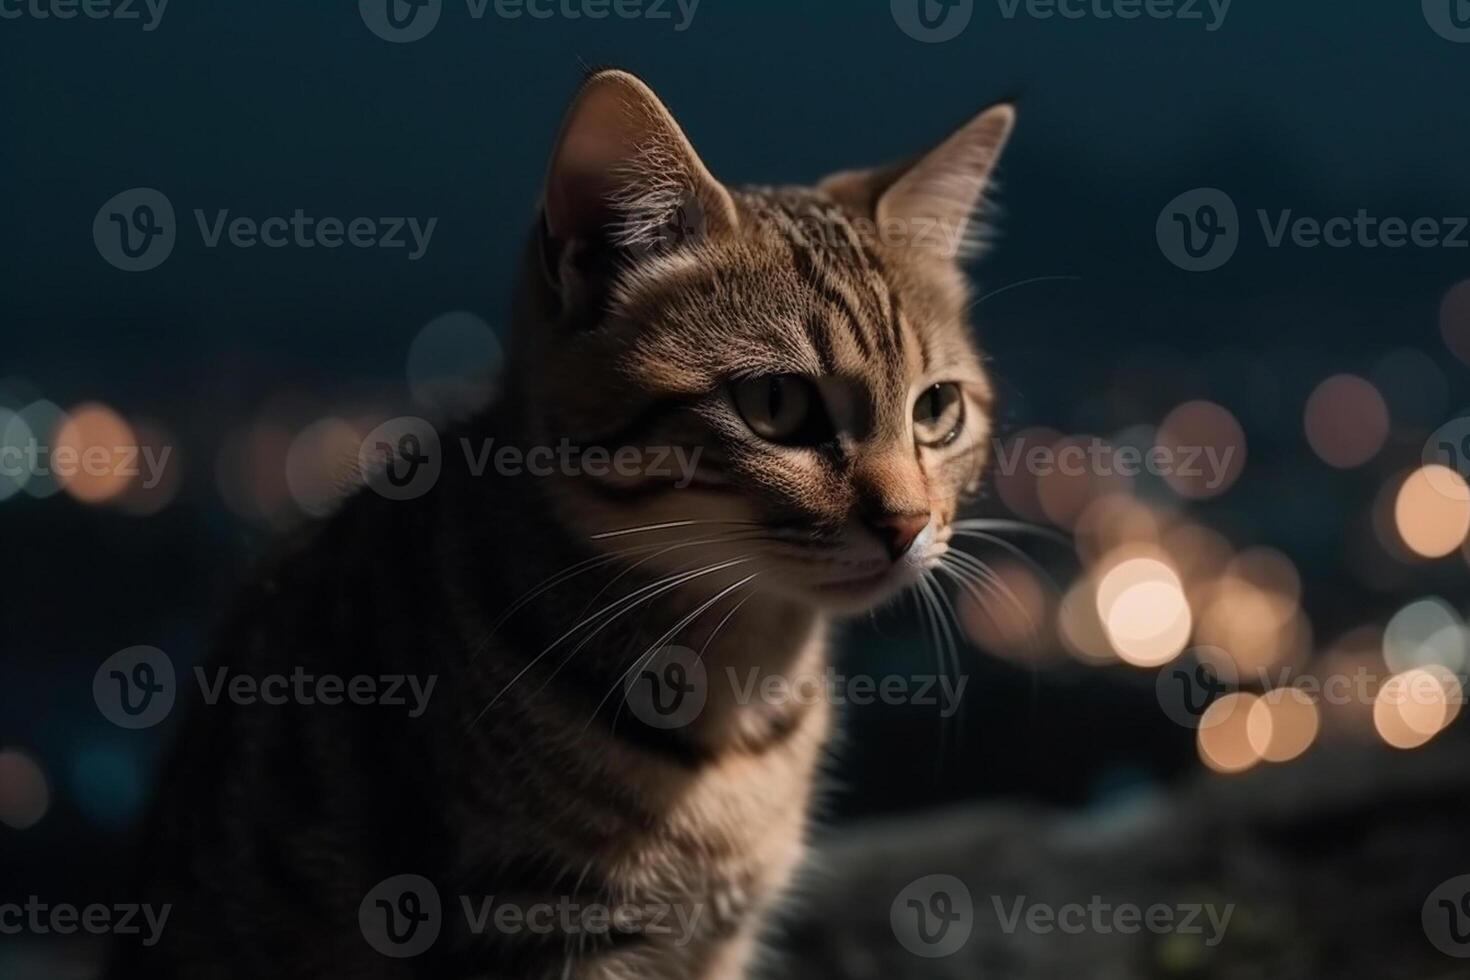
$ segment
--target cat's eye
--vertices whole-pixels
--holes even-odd
[[[958,385],[951,383],[940,383],[931,386],[920,395],[914,405],[913,418],[916,439],[922,446],[941,447],[953,442],[960,432],[964,419],[964,402]]]
[[[818,391],[809,379],[794,374],[779,374],[740,380],[732,384],[732,396],[738,411],[755,434],[768,441],[784,445],[816,445],[831,438],[832,432]]]

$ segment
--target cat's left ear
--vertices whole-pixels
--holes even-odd
[[[995,166],[1014,127],[1016,113],[1013,104],[1004,102],[988,107],[926,153],[898,165],[872,170],[844,171],[824,179],[818,186],[836,199],[872,217],[882,232],[896,225],[910,229],[915,240],[936,227],[950,241],[969,242],[976,240],[971,225],[979,210]]]
[[[543,214],[547,272],[564,293],[595,289],[599,278],[620,266],[736,227],[737,211],[729,192],[712,176],[667,108],[648,86],[632,74],[618,70],[602,70],[588,77],[569,109],[548,168],[543,201]]]

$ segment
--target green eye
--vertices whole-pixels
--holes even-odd
[[[913,416],[916,440],[922,445],[932,447],[941,447],[953,442],[961,430],[964,419],[964,402],[958,385],[951,383],[940,383],[932,386],[921,394],[914,405]]]
[[[752,431],[765,440],[784,445],[815,445],[830,438],[831,432],[819,395],[811,381],[798,375],[781,374],[736,381],[732,386],[732,396],[737,409]]]

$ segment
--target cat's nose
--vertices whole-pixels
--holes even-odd
[[[897,561],[907,553],[915,540],[930,522],[930,513],[894,514],[881,515],[870,522],[874,531],[885,544],[892,560]]]

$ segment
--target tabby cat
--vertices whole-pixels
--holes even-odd
[[[421,713],[380,704],[248,703],[227,698],[194,707],[162,783],[146,846],[145,901],[174,908],[160,942],[119,949],[112,975],[131,978],[737,978],[760,970],[762,933],[798,868],[829,726],[827,702],[754,699],[729,677],[783,678],[825,670],[830,621],[874,607],[916,583],[947,547],[958,502],[975,486],[987,445],[992,394],[966,323],[968,289],[959,260],[1015,113],[1004,103],[983,111],[927,153],[899,166],[841,172],[811,187],[733,188],[716,181],[653,91],[625,71],[594,72],[574,98],[552,154],[535,232],[527,248],[503,390],[480,417],[440,434],[444,468],[431,490],[408,500],[361,490],[272,561],[242,598],[210,666],[236,675],[434,678]],[[457,464],[459,445],[634,448],[620,467],[564,466],[546,477],[494,475]],[[660,713],[695,687],[702,676],[696,712],[670,725]],[[666,464],[672,449],[697,464],[685,477]],[[633,703],[646,680],[652,702]]]

